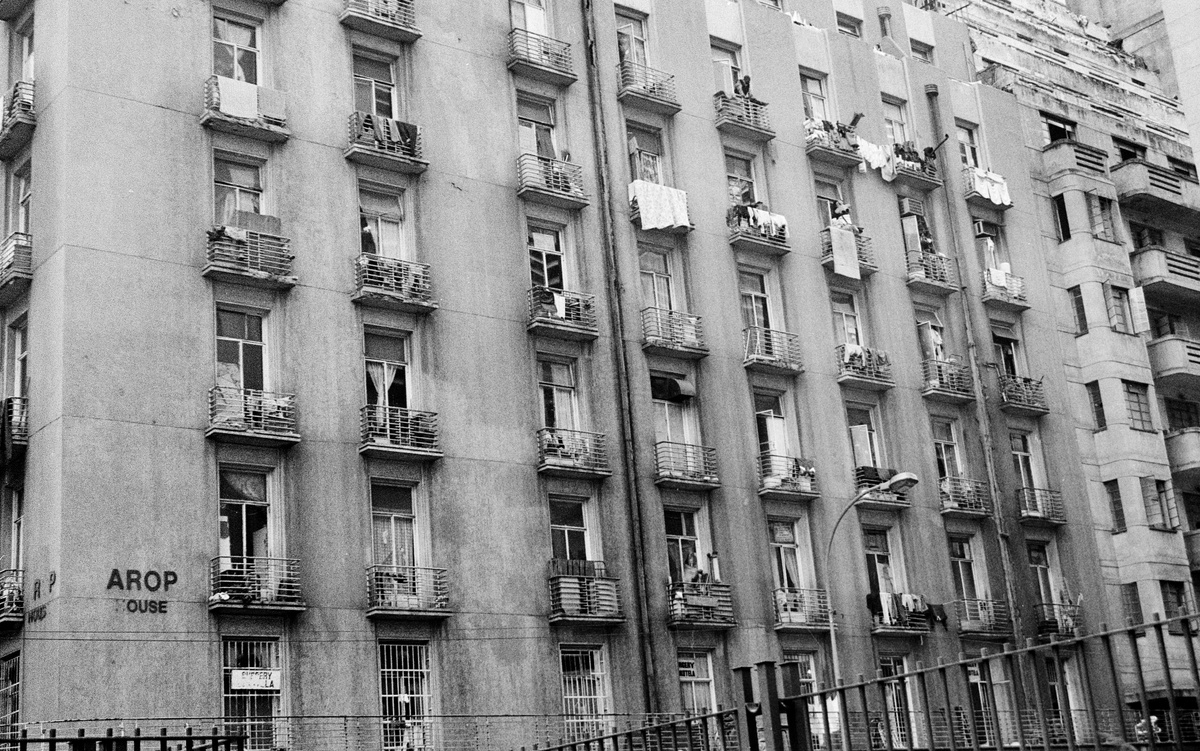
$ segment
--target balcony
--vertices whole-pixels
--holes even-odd
[[[1078,628],[1082,628],[1082,609],[1080,605],[1067,603],[1038,603],[1034,609],[1034,617],[1037,623],[1038,635],[1045,636],[1062,634],[1073,636]]]
[[[443,456],[437,413],[373,404],[367,404],[361,410],[361,439],[359,453],[367,458],[422,462],[435,461]]]
[[[1192,572],[1200,571],[1200,530],[1191,530],[1183,534],[1186,552],[1189,563],[1189,567]]]
[[[830,612],[827,591],[820,589],[776,588],[773,593],[775,617],[775,630],[780,631],[828,631]]]
[[[582,171],[581,165],[534,154],[522,154],[517,160],[518,174],[518,196],[526,200],[568,210],[578,210],[588,205],[589,197],[584,193]]]
[[[0,120],[0,160],[9,160],[30,143],[37,120],[34,105],[34,83],[30,81],[17,81],[3,103],[3,114]]]
[[[271,289],[289,289],[297,283],[297,279],[292,273],[292,264],[294,257],[290,252],[290,239],[281,236],[233,226],[217,225],[208,231],[208,246],[203,276],[220,281]]]
[[[707,356],[709,351],[705,341],[701,317],[677,311],[660,308],[647,308],[642,310],[643,350],[650,354],[688,359],[699,359]]]
[[[403,43],[411,43],[420,38],[421,33],[415,24],[415,4],[413,0],[345,0],[339,20],[344,26],[379,37]]]
[[[626,619],[621,607],[618,577],[609,576],[603,561],[569,560],[554,559],[549,562],[548,578],[551,606],[549,621],[555,623],[586,625],[610,625],[622,623]]]
[[[617,97],[626,107],[634,107],[668,116],[678,113],[681,109],[676,90],[674,76],[624,59],[618,66],[619,86]]]
[[[787,219],[782,215],[772,213],[767,210],[744,205],[731,206],[727,212],[727,226],[729,230],[729,243],[735,250],[761,253],[770,256],[779,256],[787,254],[790,249],[789,244]]]
[[[529,317],[526,329],[534,335],[560,339],[581,341],[597,339],[598,335],[594,296],[586,294],[535,286],[529,292]]]
[[[958,405],[969,403],[975,399],[972,377],[969,366],[957,360],[948,361],[927,359],[922,362],[922,395],[929,400]]]
[[[348,117],[348,146],[343,153],[345,158],[352,162],[405,174],[421,174],[428,168],[429,162],[423,158],[422,132],[420,127],[409,123],[356,111]]]
[[[209,425],[205,436],[216,441],[261,446],[285,448],[300,441],[296,423],[296,400],[294,394],[273,392],[229,386],[216,386],[209,390]]]
[[[538,472],[550,476],[583,479],[603,479],[611,475],[607,454],[606,438],[605,434],[555,428],[542,428],[537,432],[538,446]]]
[[[1159,338],[1149,343],[1147,347],[1151,366],[1155,380],[1159,387],[1174,391],[1200,388],[1200,343],[1180,336],[1169,336]]]
[[[863,234],[837,228],[827,228],[820,231],[822,250],[821,263],[828,270],[840,276],[850,279],[866,278],[875,273],[878,268],[874,257],[871,238]],[[848,243],[853,238],[854,252],[850,254]],[[835,253],[835,237],[839,252]],[[833,229],[839,230],[836,234]]]
[[[1200,482],[1200,427],[1190,427],[1179,430],[1173,430],[1167,433],[1165,442],[1169,464],[1172,472],[1177,482],[1190,483]]]
[[[14,232],[9,235],[0,251],[0,307],[8,306],[21,296],[29,287],[32,277],[32,236],[22,232]]]
[[[685,235],[694,229],[690,220],[686,192],[659,183],[657,174],[646,174],[647,180],[640,177],[629,184],[627,192],[630,210],[630,220],[644,231],[659,231],[676,235]]]
[[[716,116],[715,127],[722,133],[755,142],[768,142],[776,137],[770,126],[766,104],[747,96],[727,96],[720,92],[713,96]]]
[[[1107,178],[1109,157],[1105,150],[1071,140],[1057,140],[1043,147],[1043,161],[1047,178],[1065,171],[1081,171],[1096,176]]]
[[[982,638],[1011,638],[1013,634],[1013,622],[1009,605],[1006,601],[981,599],[965,599],[954,602],[960,634]]]
[[[880,603],[880,611],[872,611],[873,619],[872,634],[882,636],[918,636],[931,632],[931,611],[918,612],[906,608],[904,603],[919,596],[901,593],[893,593],[882,597],[891,597],[893,601],[889,604]],[[869,595],[868,604],[872,598],[880,595]]]
[[[776,500],[797,500],[814,499],[820,496],[815,465],[811,460],[782,455],[764,453],[759,455],[758,464],[759,487],[758,493],[761,498]]]
[[[0,570],[0,628],[7,627],[20,627],[24,620],[24,571],[19,569]]]
[[[559,86],[568,86],[578,79],[573,71],[571,44],[521,29],[511,29],[509,36],[509,56],[507,67],[516,74]]]
[[[1182,305],[1200,305],[1200,259],[1186,254],[1170,252],[1159,246],[1148,246],[1134,251],[1131,256],[1132,273],[1137,284],[1145,289],[1147,296],[1164,299]]]
[[[252,613],[257,614],[284,614],[304,611],[307,607],[302,598],[298,575],[299,563],[296,559],[265,557],[219,556],[212,559],[210,573],[211,594],[208,599],[209,612],[228,614]]]
[[[855,505],[864,509],[888,511],[897,511],[906,509],[912,506],[906,491],[880,490],[870,492],[857,501]],[[897,471],[893,469],[868,466],[857,466],[854,471],[855,488],[858,493],[879,484],[896,475]]]
[[[1020,376],[1003,373],[998,373],[998,382],[1001,399],[1000,409],[1010,414],[1031,417],[1038,417],[1050,413],[1042,381]]]
[[[286,142],[291,134],[287,127],[286,98],[283,93],[261,86],[213,75],[206,81],[204,89],[204,112],[201,117],[200,124],[213,130],[272,143]]]
[[[874,391],[882,391],[889,390],[895,385],[889,356],[885,351],[858,345],[841,344],[835,350],[839,370],[838,383],[848,387]]]
[[[986,518],[992,515],[991,501],[987,486],[984,482],[961,477],[946,477],[938,481],[938,488],[942,515],[946,517],[967,518]]]
[[[906,256],[908,272],[907,283],[910,289],[924,293],[944,297],[958,290],[958,280],[953,259],[934,253],[918,251],[907,251]]]
[[[439,620],[450,616],[446,569],[437,568],[385,565],[375,565],[367,567],[368,602],[367,617],[374,619],[407,620]]]
[[[3,420],[3,444],[5,448],[6,460],[10,461],[22,459],[27,448],[29,436],[28,398],[21,395],[4,399]]]
[[[931,160],[898,158],[896,164],[896,173],[893,184],[909,187],[921,191],[930,191],[943,186],[936,164]]]
[[[1058,526],[1066,523],[1065,512],[1061,493],[1053,490],[1034,488],[1019,488],[1016,492],[1016,497],[1019,509],[1019,519],[1020,523],[1032,526]]]
[[[719,487],[720,483],[717,468],[715,449],[698,445],[665,441],[655,443],[656,475],[655,484],[663,487],[686,490],[707,490]]]
[[[1027,303],[1024,279],[1001,269],[989,269],[983,273],[982,288],[982,301],[985,306],[996,310],[1012,312],[1020,312],[1026,310],[1031,306]]]
[[[367,307],[400,311],[417,314],[427,314],[439,307],[432,296],[430,273],[430,266],[426,264],[386,257],[365,252],[355,260],[356,290],[351,301]]]
[[[863,161],[854,141],[855,133],[854,128],[839,122],[827,128],[824,122],[813,120],[805,120],[806,138],[805,148],[808,159],[838,168],[855,167]]]
[[[1121,204],[1174,223],[1191,225],[1200,220],[1200,184],[1185,178],[1167,168],[1138,159],[1124,161],[1111,168],[1111,177]]]
[[[998,174],[976,167],[964,167],[962,175],[965,186],[965,199],[968,204],[975,208],[1004,211],[1012,207],[1012,201],[1005,178]]]
[[[717,583],[699,582],[673,582],[668,585],[669,613],[669,627],[673,629],[685,629],[698,630],[703,629],[722,630],[732,628],[737,624],[734,618],[730,585]]]
[[[757,327],[751,327],[744,330],[745,355],[744,366],[747,370],[785,376],[795,376],[803,371],[798,336],[787,332]]]

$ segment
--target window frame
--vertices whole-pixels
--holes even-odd
[[[712,713],[717,708],[715,677],[713,669],[713,651],[698,649],[677,650],[677,670],[682,700],[682,708],[687,715],[696,716]],[[686,655],[688,659],[696,660],[702,658],[707,674],[707,678],[701,678],[685,676],[683,664]],[[694,699],[696,695],[696,687],[707,685],[707,691],[704,691],[708,699],[708,707],[702,708],[694,706],[694,702],[689,702],[689,697]]]
[[[272,636],[226,635],[221,638],[222,716],[226,722],[246,722],[250,727],[251,734],[246,743],[246,749],[257,751],[266,751],[277,746],[274,736],[277,721],[284,713],[287,669],[285,652],[281,638]],[[277,672],[280,689],[232,689],[233,671],[247,668]],[[253,650],[256,660],[265,664],[248,665],[238,656],[240,651]],[[264,698],[270,704],[267,714],[252,714],[253,709],[262,708]],[[234,709],[237,698],[242,698],[247,711],[239,713]],[[271,736],[259,738],[256,734],[264,734]]]
[[[800,76],[802,99],[802,108],[806,119],[819,122],[828,121],[832,122],[836,120],[831,114],[830,99],[828,93],[828,76],[821,75],[801,69]],[[820,102],[821,115],[819,118],[813,105],[814,100]],[[816,85],[816,92],[811,89],[810,84]]]
[[[373,117],[378,116],[388,119],[401,120],[403,101],[400,83],[400,60],[356,48],[352,52],[352,78],[355,92],[356,110]],[[385,64],[390,74],[390,82],[384,82],[376,78],[361,75],[355,70],[358,59],[366,61]],[[359,110],[357,106],[358,88],[360,81],[369,84],[370,88],[372,110]],[[377,110],[379,89],[381,85],[387,88],[388,102],[391,113],[387,115],[378,114]]]
[[[862,38],[862,20],[844,13],[838,12],[836,15],[836,28],[839,33],[855,38]]]
[[[1106,430],[1108,425],[1104,408],[1102,394],[1099,381],[1092,381],[1084,384],[1092,414],[1095,432]]]
[[[882,100],[885,137],[889,145],[904,144],[911,140],[909,136],[907,114],[908,116],[908,102],[890,97],[885,96]],[[902,136],[896,139],[897,125]],[[898,115],[900,119],[895,119],[892,115]],[[894,107],[894,111],[888,109]]]
[[[613,703],[610,666],[606,644],[575,644],[565,643],[559,645],[560,686],[562,695],[562,713],[569,735],[573,737],[588,737],[598,734],[606,734],[610,728]],[[567,672],[567,657],[581,658],[586,655],[594,667],[590,672],[572,675]],[[568,689],[583,686],[590,683],[599,690],[590,693],[573,692]],[[593,711],[569,711],[573,708],[580,708],[588,704]]]
[[[536,375],[540,409],[541,427],[550,429],[575,431],[580,430],[583,423],[577,363],[576,359],[539,352],[536,358]],[[545,379],[546,366],[560,366],[565,367],[570,380],[569,384]],[[558,415],[560,394],[568,401],[570,412],[565,426]],[[547,399],[552,396],[555,410],[553,424],[547,411]]]
[[[1146,432],[1156,432],[1153,411],[1149,391],[1149,385],[1122,379],[1122,386],[1130,429]]]
[[[1049,145],[1058,141],[1077,142],[1077,123],[1053,114],[1042,111],[1040,115],[1044,145]],[[1054,138],[1055,128],[1064,132],[1061,138]]]
[[[636,65],[649,66],[650,62],[650,50],[648,20],[647,16],[632,10],[619,6],[614,9],[618,47],[618,57],[621,62],[630,62]],[[630,48],[636,53],[630,58],[621,43],[624,36],[634,41]],[[623,35],[624,28],[629,28],[635,33]],[[639,46],[636,42],[640,42],[640,60],[637,52]]]
[[[367,326],[363,332],[364,404],[379,407],[410,409],[414,401],[414,382],[410,376],[416,371],[413,360],[412,333],[398,330]],[[381,393],[373,382],[370,373],[371,363],[379,364],[383,369],[384,376],[389,366],[394,367],[403,378],[403,405],[391,404],[390,392],[394,381],[387,384],[387,390]],[[369,355],[367,349],[368,337],[399,341],[404,360],[385,360]],[[375,389],[377,401],[371,402],[368,385]]]
[[[270,216],[269,195],[268,191],[269,185],[265,160],[249,155],[214,148],[211,161],[212,173],[213,220],[215,224],[222,225],[233,219],[233,215],[237,212],[256,214],[263,216]],[[255,169],[257,177],[257,188],[219,180],[217,167],[218,161],[239,167]],[[218,214],[218,185],[233,190],[234,204],[230,210],[228,220]],[[257,211],[242,208],[242,195],[257,196]]]
[[[1110,514],[1113,521],[1112,530],[1114,534],[1126,531],[1128,527],[1119,482],[1116,478],[1102,483],[1104,489],[1108,498]]]
[[[379,700],[381,716],[393,718],[403,717],[404,723],[385,723],[383,728],[384,748],[401,748],[405,746],[404,738],[415,735],[419,738],[424,735],[419,728],[425,718],[435,716],[434,705],[435,700],[432,649],[428,641],[400,639],[380,639],[376,652],[378,662]],[[393,663],[385,657],[385,651],[410,652],[409,659],[418,658],[408,667],[387,667]],[[393,685],[403,688],[394,694],[386,690]],[[415,687],[423,687],[424,691],[420,693],[410,690]],[[408,743],[410,747],[414,739],[409,738]]]
[[[967,168],[979,168],[981,163],[981,155],[977,137],[978,127],[973,125],[965,125],[961,123],[956,123],[956,133],[960,159],[963,166]]]
[[[212,14],[213,23],[210,30],[211,75],[224,77],[258,86],[264,85],[263,75],[264,71],[263,60],[265,46],[263,35],[263,24],[261,20],[221,10],[214,10]],[[244,78],[237,78],[239,53],[243,48],[236,43],[218,39],[217,34],[218,22],[229,24],[251,29],[254,34],[254,47],[245,47],[244,49],[253,51],[255,60],[254,81],[248,81]],[[218,60],[216,52],[219,43],[228,46],[233,49],[232,62],[234,76],[224,76],[217,71]]]
[[[936,64],[934,56],[936,46],[910,38],[910,52],[912,57],[920,62],[932,65]]]
[[[214,304],[214,378],[217,386],[222,386],[221,356],[219,350],[221,341],[237,342],[239,356],[237,378],[238,384],[234,388],[245,390],[256,390],[251,386],[246,386],[245,357],[246,352],[245,343],[258,345],[261,362],[261,391],[273,391],[273,370],[271,366],[269,324],[269,311],[221,302]],[[260,340],[247,339],[220,334],[219,316],[222,312],[236,315],[257,317],[259,321]]]

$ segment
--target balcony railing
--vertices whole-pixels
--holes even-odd
[[[793,497],[815,498],[820,494],[815,465],[811,460],[782,455],[764,453],[759,456],[758,466],[759,474],[759,496],[784,498]]]
[[[576,80],[571,55],[571,44],[521,29],[513,29],[509,35],[509,56],[508,67],[516,73],[557,85],[568,85]]]
[[[212,559],[211,568],[209,610],[266,609],[288,611],[302,610],[305,606],[301,593],[298,560],[272,557],[219,556]]]
[[[771,213],[768,210],[745,205],[736,205],[727,209],[727,224],[729,231],[729,242],[735,249],[761,252],[772,255],[781,255],[789,252],[789,237],[787,219],[783,215]]]
[[[854,234],[854,240],[859,276],[864,278],[876,272],[877,266],[874,256],[871,237],[859,232]],[[821,262],[827,269],[837,272],[835,260],[833,235],[830,228],[826,228],[820,231],[822,253]]]
[[[588,339],[595,338],[598,333],[594,295],[542,287],[533,287],[529,293],[529,317],[528,328],[536,333],[559,338]]]
[[[9,305],[21,295],[28,287],[32,277],[32,236],[23,232],[13,232],[6,239],[0,251],[0,306]]]
[[[624,102],[632,102],[649,110],[669,115],[678,112],[681,108],[676,91],[674,76],[636,63],[630,60],[624,60],[618,66],[620,85],[618,92],[618,99]]]
[[[669,622],[672,628],[708,628],[721,629],[730,628],[736,625],[733,613],[731,587],[726,584],[701,582],[672,582],[668,587],[669,609],[670,613]]]
[[[553,559],[548,564],[548,581],[551,603],[550,622],[584,622],[613,623],[623,621],[625,617],[621,607],[618,578],[609,574],[603,561]]]
[[[1147,347],[1152,371],[1161,391],[1177,391],[1186,392],[1200,386],[1200,342],[1184,336],[1171,335],[1155,338]]]
[[[680,356],[701,357],[709,353],[705,340],[701,317],[677,311],[653,307],[642,310],[642,323],[645,349],[657,354],[670,354]]]
[[[931,160],[926,160],[918,156],[916,160],[902,157],[897,159],[895,181],[898,185],[904,185],[921,190],[931,190],[941,186],[942,182],[936,164]],[[915,147],[906,155],[910,157],[916,155]]]
[[[216,386],[209,391],[209,406],[210,422],[208,433],[210,437],[238,442],[266,445],[279,445],[298,442],[300,437],[296,431],[296,399],[294,394],[274,392],[227,386]]]
[[[992,512],[990,494],[984,482],[961,477],[947,477],[939,480],[938,485],[942,513],[948,516],[958,515],[963,516],[990,516]]]
[[[721,92],[713,95],[716,114],[716,128],[724,132],[756,141],[767,141],[774,138],[775,134],[770,125],[766,104],[747,96],[727,96]]]
[[[1064,505],[1061,493],[1054,490],[1035,488],[1019,488],[1016,493],[1021,521],[1034,524],[1060,525],[1066,522]]]
[[[437,304],[432,295],[430,268],[428,264],[386,257],[365,252],[355,260],[356,286],[355,301],[370,306],[420,313],[425,313],[436,309]]]
[[[1145,288],[1147,295],[1161,295],[1180,298],[1191,304],[1200,303],[1200,259],[1183,253],[1171,252],[1160,246],[1151,245],[1136,249],[1131,255],[1132,270],[1136,284]]]
[[[858,151],[855,139],[855,128],[840,122],[836,123],[809,119],[805,121],[806,139],[806,152],[810,159],[827,163],[837,167],[847,167],[859,164],[863,160]]]
[[[669,486],[692,487],[716,487],[719,483],[715,449],[698,445],[664,441],[655,444],[657,483]]]
[[[998,379],[1002,403],[1000,408],[1019,414],[1034,416],[1048,413],[1049,409],[1042,381],[1015,375],[1000,373]]]
[[[607,454],[606,436],[602,433],[598,433],[547,427],[539,430],[537,436],[538,440],[539,470],[547,474],[575,477],[587,477],[606,476],[611,474]]]
[[[744,366],[749,369],[785,375],[794,375],[803,371],[798,335],[788,332],[758,327],[751,327],[744,330],[744,341],[745,345]]]
[[[1035,606],[1038,633],[1043,635],[1056,634],[1073,634],[1077,629],[1082,627],[1082,608],[1079,604],[1063,603],[1040,603]]]
[[[776,628],[789,628],[827,630],[829,626],[829,604],[827,592],[822,589],[776,588],[773,593]]]
[[[1011,635],[1013,631],[1013,622],[1008,602],[984,599],[963,599],[954,602],[960,631],[974,633],[1001,635]]]
[[[274,288],[285,288],[294,286],[296,279],[292,274],[292,264],[294,257],[290,251],[290,239],[278,236],[231,226],[217,225],[208,231],[207,263],[204,270],[204,275],[228,281],[255,283]]]
[[[902,593],[883,593],[869,597],[867,602],[873,607],[873,598],[879,598],[879,611],[872,609],[873,621],[873,634],[917,634],[928,633],[932,630],[930,623],[932,614],[927,605],[926,610],[922,611],[916,609],[923,600],[920,596]]]
[[[347,27],[399,42],[410,43],[415,41],[422,35],[415,22],[415,4],[413,0],[344,0],[344,8],[340,16],[340,22]]]
[[[24,616],[24,571],[20,569],[0,570],[0,624],[19,624],[23,622]]]
[[[204,114],[201,119],[201,124],[219,131],[270,142],[285,142],[290,136],[287,126],[286,98],[283,93],[261,86],[214,75],[206,80],[204,88]],[[233,94],[232,89],[241,89],[238,96]],[[227,90],[222,97],[222,88]]]
[[[587,205],[589,200],[583,189],[583,173],[580,165],[527,152],[518,158],[518,195],[529,200],[567,209],[577,209]]]
[[[1109,155],[1105,150],[1069,139],[1060,139],[1044,146],[1042,150],[1047,177],[1051,178],[1064,171],[1081,171],[1104,177],[1108,176]]]
[[[444,617],[449,615],[448,606],[449,602],[446,570],[437,568],[377,564],[367,567],[368,601],[368,615],[426,616]]]
[[[10,159],[29,143],[36,124],[36,114],[34,106],[34,95],[35,89],[33,81],[17,81],[3,103],[3,115],[0,121],[0,159],[6,160]]]
[[[939,254],[920,251],[906,251],[909,286],[919,287],[923,291],[945,295],[957,289],[957,276],[953,259]]]
[[[356,110],[348,118],[348,143],[344,156],[351,161],[407,174],[420,174],[428,168],[428,162],[423,157],[422,129],[416,125]]]
[[[1006,271],[997,269],[988,269],[983,273],[982,287],[984,304],[1005,310],[1016,311],[1026,310],[1029,306],[1026,296],[1025,280]]]
[[[394,457],[418,460],[435,459],[442,455],[439,423],[437,413],[368,403],[361,409],[361,441],[360,452],[382,458]]]
[[[973,381],[969,366],[956,360],[943,361],[945,360],[927,359],[922,362],[923,394],[928,397],[956,403],[964,403],[974,399]]]
[[[839,369],[839,382],[870,389],[890,388],[894,384],[890,358],[887,352],[858,345],[843,344],[838,346],[835,351]]]
[[[5,441],[15,447],[24,447],[28,445],[29,433],[28,397],[22,396],[16,396],[5,399],[4,404],[4,428],[6,432]]]
[[[857,505],[864,508],[874,508],[886,510],[900,510],[911,506],[907,491],[880,490],[872,491],[859,500]],[[878,485],[896,475],[897,471],[893,469],[870,466],[857,466],[854,471],[855,488],[859,492]]]

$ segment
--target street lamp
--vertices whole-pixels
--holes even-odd
[[[845,507],[835,522],[831,530],[826,550],[825,563],[827,571],[826,576],[828,607],[828,626],[829,624],[834,683],[836,687],[841,680],[832,595],[828,586],[833,582],[829,572],[832,547],[838,527],[849,511],[861,500],[869,494],[879,491],[899,493],[907,490],[918,484],[919,478],[912,472],[899,472],[887,480],[861,490]]]

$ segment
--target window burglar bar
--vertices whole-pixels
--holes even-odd
[[[345,10],[362,14],[388,21],[393,24],[410,28],[415,28],[415,10],[413,0],[345,0]]]
[[[445,569],[377,564],[367,567],[369,607],[390,610],[431,610],[446,609],[448,605],[447,573]]]
[[[429,265],[371,254],[363,254],[358,257],[355,264],[357,289],[361,292],[391,295],[405,301],[427,305],[433,305]]]
[[[1019,488],[1016,493],[1022,519],[1043,519],[1050,522],[1065,523],[1065,514],[1061,492],[1054,490],[1035,488]]]
[[[222,642],[223,701],[226,731],[246,736],[246,748],[256,751],[291,747],[287,723],[279,721],[282,677],[279,641],[267,639],[229,639]]]
[[[572,73],[571,44],[521,29],[512,29],[509,36],[509,53],[511,58],[540,66],[551,68],[567,74]]]
[[[217,227],[209,232],[207,259],[209,264],[245,273],[284,277],[290,275],[294,258],[290,251],[290,239],[248,230],[240,230],[235,228]]]
[[[608,468],[605,434],[555,428],[543,428],[538,431],[539,464],[565,464],[575,468],[606,472]]]
[[[630,60],[624,60],[619,65],[620,87],[624,90],[634,90],[647,96],[670,102],[677,102],[678,98],[676,92],[674,76],[636,63]]]
[[[293,434],[296,428],[295,395],[291,394],[223,386],[212,387],[209,393],[210,419],[210,428],[215,430],[276,434]]]
[[[623,619],[619,591],[619,578],[610,575],[603,561],[596,561],[553,559],[548,564],[548,581],[551,603],[551,621],[575,618],[608,619]]]
[[[648,344],[690,348],[701,350],[706,348],[701,317],[677,311],[653,307],[642,310],[643,333]]]
[[[440,445],[440,434],[437,413],[373,404],[363,406],[361,413],[362,440],[364,444],[383,444],[395,447],[437,452],[441,450]]]
[[[867,275],[877,270],[871,238],[863,234],[856,234],[855,240],[856,247],[860,269],[860,274]],[[823,264],[832,263],[833,259],[833,248],[830,228],[820,230],[822,249],[822,256],[821,260]]]
[[[217,556],[211,562],[211,589],[210,602],[226,602],[263,605],[282,604],[294,605],[302,603],[300,582],[298,576],[299,563],[297,559],[233,556]]]

